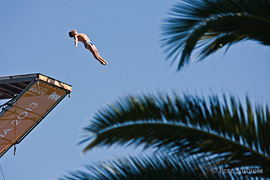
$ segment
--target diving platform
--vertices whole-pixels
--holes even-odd
[[[52,78],[39,73],[34,74],[29,74],[9,76],[0,77],[0,102],[6,100],[6,102],[0,105],[0,158],[13,146],[20,143],[53,109],[68,95],[72,92],[72,86]]]

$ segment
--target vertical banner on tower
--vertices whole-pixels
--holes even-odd
[[[2,154],[5,150],[9,148],[18,141],[37,123],[42,120],[45,115],[67,94],[67,91],[55,86],[41,81],[37,81],[21,96],[13,106],[0,117],[0,154]]]

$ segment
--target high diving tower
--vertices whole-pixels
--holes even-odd
[[[0,105],[0,158],[14,145],[18,144],[52,111],[58,104],[63,99],[72,92],[72,86],[62,82],[39,73],[29,74],[10,76],[0,77],[0,100],[8,100],[4,104]]]

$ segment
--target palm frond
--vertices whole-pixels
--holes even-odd
[[[215,96],[209,98],[209,102],[202,98],[185,95],[182,98],[175,94],[170,96],[161,94],[157,95],[150,94],[146,95],[129,96],[114,103],[109,105],[108,108],[101,110],[94,118],[89,126],[85,127],[87,134],[92,134],[84,141],[91,141],[84,150],[84,153],[95,146],[110,145],[115,143],[124,144],[142,145],[146,148],[151,147],[157,148],[160,151],[169,151],[169,153],[178,154],[187,153],[191,155],[199,153],[208,153],[222,157],[230,167],[236,167],[240,161],[242,166],[246,166],[257,165],[265,168],[265,171],[270,171],[269,167],[270,161],[270,137],[265,134],[269,134],[270,122],[270,115],[268,107],[256,106],[256,111],[252,110],[252,106],[248,99],[246,101],[246,110],[242,104],[233,97],[230,97],[230,103],[226,102],[228,97],[224,96],[223,103]]]
[[[205,158],[200,160],[196,158],[192,157],[187,158],[177,157],[168,157],[157,155],[152,155],[150,156],[131,157],[119,158],[108,161],[86,166],[88,172],[79,171],[70,173],[70,175],[60,179],[61,180],[120,180],[124,179],[135,180],[163,180],[168,179],[172,180],[185,179],[232,179],[230,178],[240,179],[246,176],[244,174],[230,173],[226,173],[219,171],[210,160]]]
[[[264,45],[270,45],[270,0],[189,0],[184,0],[178,4],[174,6],[165,22],[163,26],[163,33],[162,46],[168,54],[168,58],[173,57],[174,61],[180,57],[180,54],[182,54],[179,62],[178,69],[179,70],[190,61],[190,57],[194,49],[198,49],[198,59],[201,60],[228,44],[228,46],[243,40],[254,40]]]

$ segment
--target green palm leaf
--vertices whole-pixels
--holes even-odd
[[[241,162],[241,167],[246,166],[258,166],[263,168],[266,176],[270,177],[270,171],[269,167],[270,161],[270,139],[269,135],[270,121],[270,115],[268,107],[256,106],[255,111],[247,98],[246,103],[246,110],[241,103],[231,96],[228,104],[227,99],[224,95],[223,103],[215,96],[209,98],[209,102],[202,98],[185,95],[182,98],[175,94],[171,95],[150,95],[133,96],[129,96],[115,103],[111,104],[107,108],[100,111],[96,115],[89,126],[85,127],[88,136],[83,142],[92,140],[83,151],[85,152],[96,146],[111,145],[115,143],[124,144],[142,145],[146,148],[150,147],[158,149],[159,152],[181,155],[186,154],[190,155],[201,153],[218,156],[222,162],[230,167],[239,167]]]
[[[163,46],[168,54],[168,58],[174,55],[173,60],[176,60],[179,56],[182,53],[178,67],[179,70],[190,61],[190,57],[194,49],[198,48],[198,59],[201,60],[214,52],[227,45],[227,48],[233,44],[243,40],[254,40],[265,45],[270,45],[270,0],[183,0],[182,2],[174,6],[170,13],[170,17],[166,19],[163,28]]]
[[[150,156],[130,157],[123,158],[119,158],[114,160],[103,162],[97,164],[85,166],[89,172],[78,171],[70,173],[70,175],[60,179],[62,180],[66,179],[71,180],[120,180],[124,179],[135,180],[169,180],[188,179],[186,180],[195,179],[232,179],[230,178],[239,179],[245,177],[244,175],[235,173],[231,174],[220,172],[214,168],[212,162],[208,159],[199,160],[193,157],[186,158],[178,157],[166,157],[158,155],[154,155]]]

